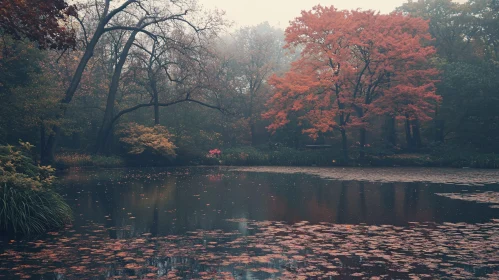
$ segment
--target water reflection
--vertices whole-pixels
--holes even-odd
[[[291,223],[306,221],[314,223],[325,222],[341,224],[405,225],[410,222],[466,222],[470,223],[485,222],[497,216],[497,209],[491,209],[487,205],[450,199],[435,195],[435,193],[467,191],[470,187],[450,185],[431,185],[420,183],[373,183],[349,181],[329,181],[307,175],[230,172],[222,169],[199,168],[168,170],[164,169],[134,170],[117,170],[88,173],[73,173],[62,178],[67,198],[75,209],[76,225],[83,225],[89,221],[102,223],[109,227],[130,227],[130,231],[113,233],[116,239],[148,232],[154,235],[178,234],[197,229],[216,229],[233,230],[235,225],[226,222],[226,219],[241,219],[281,221]],[[497,190],[498,186],[484,186],[481,190]]]
[[[0,241],[0,278],[67,279],[222,279],[411,279],[496,279],[499,274],[499,261],[496,256],[499,249],[498,220],[499,209],[493,209],[484,204],[452,199],[434,194],[452,192],[499,191],[498,185],[475,187],[451,185],[430,185],[419,183],[373,183],[350,181],[330,181],[305,175],[232,172],[216,168],[196,168],[192,169],[124,169],[69,173],[61,179],[62,191],[74,210],[76,220],[74,226],[28,241]]]

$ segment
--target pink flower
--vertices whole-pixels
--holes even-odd
[[[209,157],[219,157],[221,154],[221,150],[217,149],[213,149],[209,151],[208,156]]]

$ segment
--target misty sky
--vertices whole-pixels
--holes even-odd
[[[232,21],[238,26],[251,26],[266,21],[277,27],[286,28],[289,21],[300,15],[300,10],[309,10],[314,6],[318,4],[325,6],[333,5],[341,9],[357,9],[355,8],[370,9],[380,11],[388,14],[407,0],[313,0],[198,0],[204,7],[209,9],[218,8],[226,11],[227,18]],[[459,0],[456,2],[464,2],[467,0]]]

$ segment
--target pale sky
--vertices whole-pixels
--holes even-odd
[[[396,7],[400,6],[407,0],[312,0],[220,0],[198,0],[199,3],[208,9],[217,8],[226,11],[226,15],[227,19],[236,23],[234,27],[251,26],[267,21],[272,25],[285,29],[288,25],[289,21],[299,16],[302,10],[311,10],[312,7],[318,4],[325,6],[333,5],[340,9],[353,9],[360,8],[365,10],[370,9],[386,13],[393,11]],[[467,0],[456,0],[454,1],[463,3]]]

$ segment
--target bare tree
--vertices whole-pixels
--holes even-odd
[[[109,126],[109,120],[112,119],[112,110],[114,105],[109,104],[115,100],[115,92],[118,87],[119,79],[129,51],[137,34],[142,33],[154,38],[154,35],[147,30],[149,26],[157,24],[161,22],[171,22],[172,25],[177,24],[182,24],[190,26],[196,30],[200,29],[195,20],[189,18],[188,14],[198,12],[195,0],[175,0],[165,1],[157,5],[157,2],[152,0],[128,0],[124,1],[101,0],[104,2],[97,2],[84,6],[88,9],[94,9],[94,20],[89,22],[82,17],[74,19],[80,24],[81,28],[82,37],[81,41],[84,48],[84,52],[74,73],[64,96],[60,101],[61,109],[56,118],[59,120],[63,118],[66,112],[67,106],[72,100],[77,90],[86,67],[91,58],[93,57],[95,49],[103,35],[112,32],[121,32],[125,31],[130,34],[125,45],[121,51],[116,65],[114,67],[114,71],[108,98],[108,105],[106,109],[105,118],[103,123],[103,127]],[[53,157],[58,137],[61,131],[61,126],[57,124],[52,127],[52,132],[44,146],[41,157],[44,163],[49,163],[53,162]],[[91,37],[89,32],[93,29],[93,33]]]
[[[178,15],[165,17],[158,17],[146,23],[139,23],[144,27],[132,31],[126,43],[121,52],[118,63],[115,68],[108,95],[105,115],[99,133],[96,145],[96,152],[101,153],[106,150],[106,146],[116,120],[125,113],[130,112],[139,108],[153,106],[155,113],[155,123],[159,125],[159,107],[172,105],[181,102],[187,101],[214,107],[202,101],[191,98],[193,92],[193,88],[185,89],[186,84],[197,89],[204,87],[200,83],[201,79],[189,79],[202,68],[202,63],[199,59],[202,55],[204,47],[214,35],[222,22],[219,17],[211,17],[200,23],[185,20],[186,15],[182,14],[183,18],[178,18]],[[147,83],[146,87],[151,97],[151,101],[146,104],[141,104],[119,112],[115,116],[115,103],[122,71],[132,48],[144,54],[134,56],[144,64]],[[165,103],[159,102],[160,94],[158,86],[160,82],[164,84],[174,84],[173,90],[179,94],[186,93],[183,97],[174,101]],[[142,31],[146,36],[136,37]]]
[[[256,26],[243,28],[238,30],[222,44],[220,52],[229,52],[228,65],[232,73],[231,82],[232,91],[244,102],[237,102],[244,105],[241,111],[241,117],[247,119],[251,136],[251,144],[255,144],[256,128],[256,123],[263,108],[263,105],[266,99],[264,95],[266,91],[265,86],[267,79],[274,73],[283,70],[289,63],[290,56],[287,56],[283,49],[284,43],[284,31],[273,28],[267,22]]]

